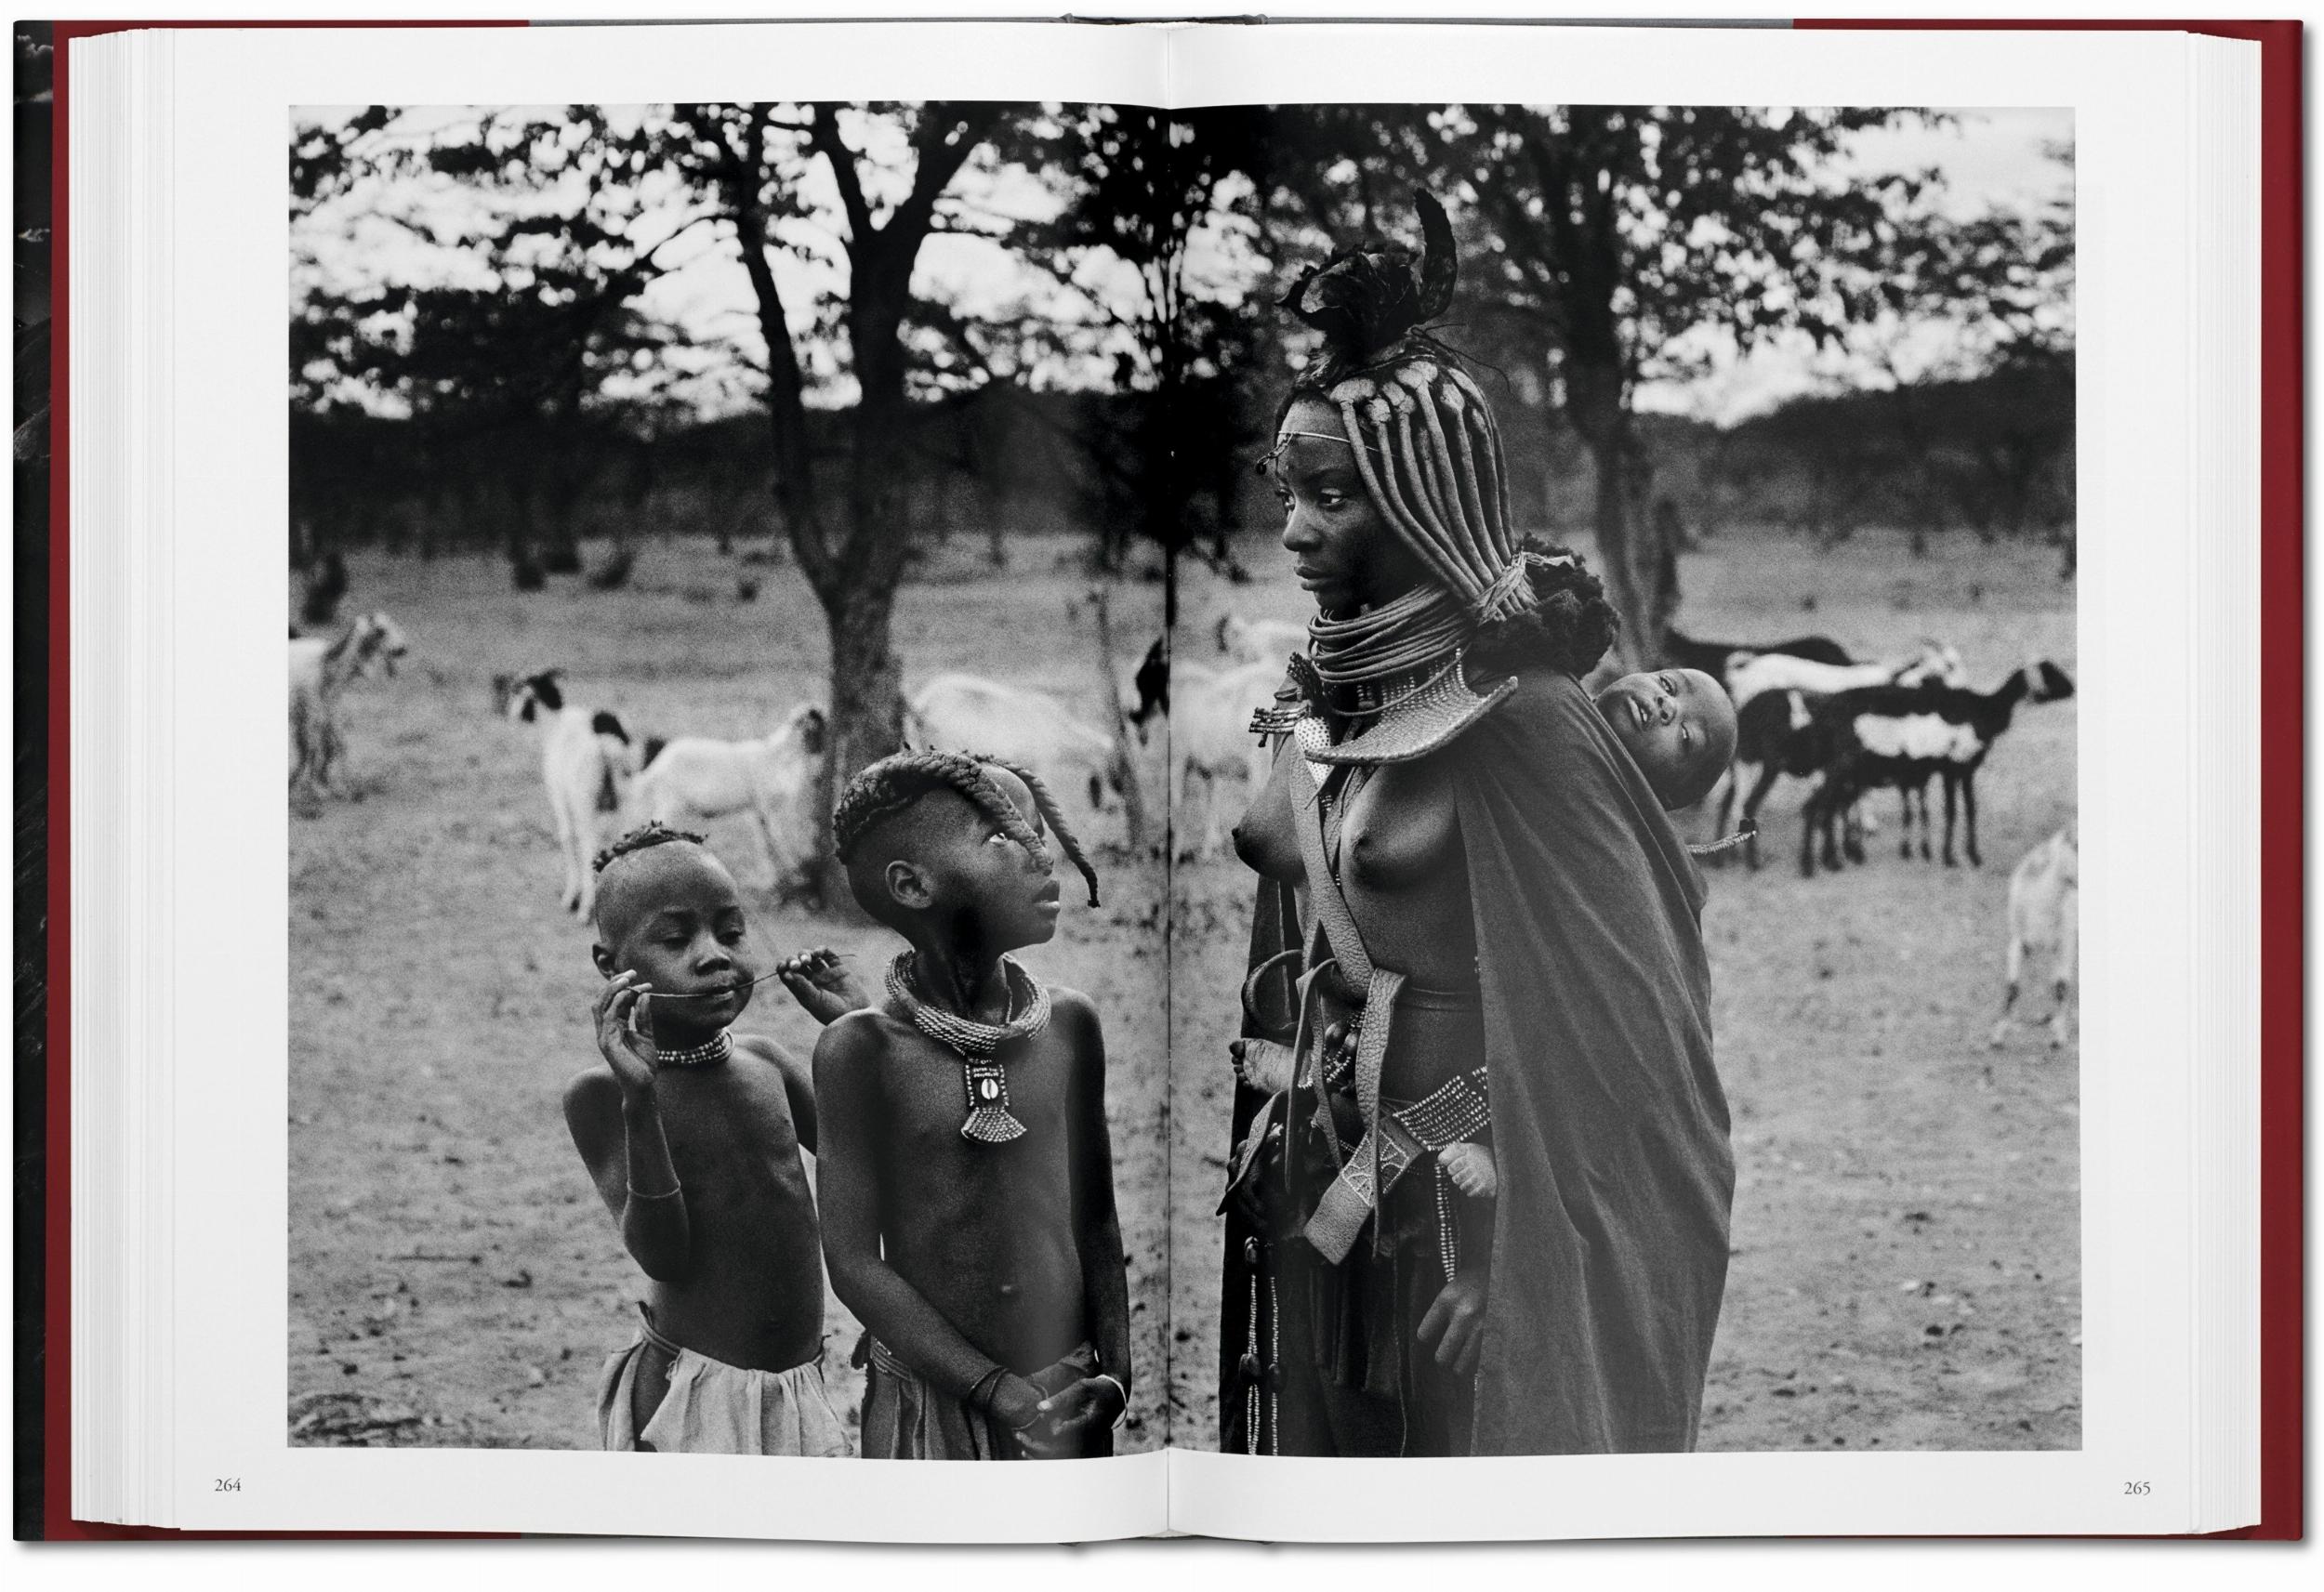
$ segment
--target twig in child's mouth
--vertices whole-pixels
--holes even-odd
[[[783,977],[783,970],[779,969],[741,984],[726,985],[715,990],[692,992],[677,992],[666,993],[654,989],[645,993],[654,1002],[693,999],[712,1000],[728,998],[744,991]],[[830,954],[834,963],[849,959],[847,954],[835,952]]]

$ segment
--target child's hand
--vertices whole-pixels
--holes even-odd
[[[1496,1164],[1490,1150],[1482,1145],[1471,1142],[1459,1142],[1439,1151],[1439,1159],[1449,1179],[1461,1193],[1473,1198],[1492,1198],[1497,1194],[1498,1183]]]
[[[995,1418],[1004,1426],[1020,1434],[1040,1424],[1045,1391],[1024,1377],[1009,1373],[1001,1375],[993,1386],[985,1405]]]
[[[1018,1446],[1031,1458],[1076,1457],[1083,1453],[1089,1432],[1110,1427],[1125,1409],[1123,1390],[1112,1377],[1081,1377],[1039,1401],[1036,1422],[1017,1432]]]
[[[596,1032],[601,1052],[627,1098],[652,1093],[658,1070],[658,1050],[652,1034],[649,1007],[651,986],[640,980],[635,970],[625,970],[610,980],[595,1005]]]
[[[852,1011],[866,1008],[873,1003],[833,951],[825,946],[799,954],[779,964],[776,971],[785,986],[798,1003],[822,1024],[827,1025]]]

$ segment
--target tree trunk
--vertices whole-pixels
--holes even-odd
[[[902,745],[902,673],[891,641],[894,582],[877,588],[854,585],[835,593],[821,593],[831,649],[831,697],[820,812],[831,812],[844,780]],[[823,835],[813,875],[825,907],[845,910],[852,900],[843,870],[827,849],[828,834]]]
[[[831,648],[831,700],[823,811],[829,812],[845,780],[902,746],[902,670],[891,645],[891,612],[909,549],[896,444],[907,418],[900,334],[906,279],[891,270],[865,269],[869,249],[858,250],[849,322],[860,395],[852,419],[847,497],[848,526],[837,558],[802,559],[825,612]],[[826,853],[818,862],[818,881],[826,905],[850,900],[837,858]]]
[[[1652,668],[1660,662],[1669,621],[1675,605],[1675,549],[1665,548],[1650,518],[1639,513],[1629,493],[1631,439],[1618,368],[1589,368],[1569,363],[1566,375],[1567,415],[1591,454],[1594,469],[1593,527],[1603,567],[1600,573],[1621,624],[1615,649],[1624,672]]]

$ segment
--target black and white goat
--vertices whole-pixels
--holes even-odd
[[[512,720],[536,726],[540,734],[542,771],[564,870],[562,901],[567,910],[586,919],[593,910],[595,884],[592,858],[619,828],[626,783],[640,761],[625,726],[614,712],[579,706],[567,701],[561,683],[562,670],[551,669],[510,680],[504,710]]]
[[[1842,865],[1832,833],[1839,817],[1872,788],[1923,789],[1932,777],[1942,780],[1945,793],[1944,863],[1952,865],[1956,798],[1965,818],[1966,855],[1972,865],[1982,865],[1976,836],[1974,778],[1992,747],[2010,727],[2019,703],[2059,701],[2073,694],[2073,682],[2057,665],[2045,660],[2029,663],[1987,692],[1932,685],[1871,687],[1841,692],[1816,705],[1811,729],[1821,781],[1807,800],[1800,864],[1804,876],[1816,872],[1815,842],[1821,836],[1823,866],[1837,871]]]
[[[1964,688],[1968,678],[1958,651],[1944,642],[1926,638],[1914,652],[1882,661],[1841,665],[1779,653],[1744,654],[1732,660],[1722,680],[1737,710],[1764,691],[1793,690],[1826,696],[1855,689],[1889,684],[1912,685],[1932,681]]]
[[[2069,1042],[2078,957],[2079,861],[2077,824],[2070,824],[2033,849],[2014,867],[2010,880],[2007,909],[2006,987],[2002,1008],[1990,1035],[1991,1048],[2002,1048],[2010,1032],[2027,955],[2045,953],[2051,960],[2053,1009],[2047,1022],[2052,1048],[2062,1048]]]
[[[1836,641],[1825,636],[1804,636],[1772,644],[1700,641],[1671,628],[1665,633],[1664,662],[1668,666],[1697,669],[1723,683],[1730,665],[1739,658],[1759,654],[1778,654],[1835,665],[1847,665],[1856,661]]]
[[[1737,738],[1729,775],[1717,786],[1717,833],[1726,834],[1726,822],[1746,768],[1756,770],[1756,779],[1741,811],[1747,825],[1755,826],[1759,809],[1778,777],[1814,777],[1825,757],[1822,740],[1813,732],[1813,708],[1836,691],[1875,684],[1962,686],[1967,676],[1957,650],[1932,639],[1911,657],[1883,664],[1835,665],[1786,654],[1746,655],[1731,678],[1758,678],[1762,688],[1736,693]],[[1908,847],[1914,791],[1900,791],[1906,843]],[[1855,815],[1851,811],[1849,847],[1852,860],[1862,861]],[[1744,852],[1750,867],[1759,866],[1755,832]],[[1926,816],[1925,791],[1920,793],[1925,849]],[[1868,818],[1860,827],[1873,828]]]
[[[1817,773],[1818,742],[1814,733],[1814,704],[1821,699],[1793,689],[1763,691],[1738,709],[1736,748],[1729,777],[1721,783],[1713,834],[1724,835],[1744,767],[1756,768],[1757,776],[1741,809],[1746,862],[1753,870],[1760,866],[1756,823],[1759,808],[1780,777],[1808,778]]]
[[[288,639],[288,762],[290,788],[311,798],[332,789],[332,769],[345,746],[337,719],[337,699],[348,684],[370,673],[375,664],[392,678],[397,661],[408,653],[410,645],[401,629],[384,612],[369,612],[358,615],[335,638],[293,637]]]

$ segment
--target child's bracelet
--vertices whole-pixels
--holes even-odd
[[[997,1364],[971,1386],[968,1395],[968,1402],[980,1412],[988,1414],[992,1413],[992,1401],[997,1393],[999,1381],[1008,1374],[1005,1365]]]
[[[637,1190],[633,1184],[627,1184],[627,1192],[630,1198],[644,1200],[665,1200],[678,1197],[682,1194],[682,1185],[659,1193],[649,1193]]]
[[[1093,1379],[1106,1381],[1115,1386],[1121,1398],[1122,1405],[1112,1424],[1112,1430],[1119,1431],[1125,1424],[1129,1411],[1129,1399],[1127,1389],[1120,1379],[1108,1373],[1099,1372]]]

